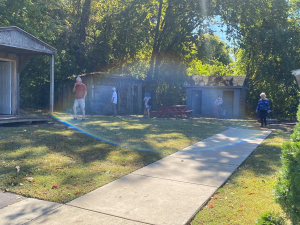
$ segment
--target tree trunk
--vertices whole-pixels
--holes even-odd
[[[87,33],[86,34],[86,29],[88,26],[91,10],[91,4],[92,0],[85,0],[82,10],[81,15],[79,30],[79,41],[78,46],[79,44],[79,49],[77,57],[76,56],[77,62],[78,67],[79,65],[79,69],[80,71],[83,66],[84,59],[83,61],[85,50],[85,44]]]
[[[149,80],[153,80],[154,76],[154,67],[156,62],[156,58],[159,52],[160,45],[158,44],[159,30],[160,25],[161,21],[161,17],[162,11],[163,0],[159,0],[159,8],[156,27],[155,29],[155,33],[153,47],[150,63],[150,67],[147,75],[147,79]]]

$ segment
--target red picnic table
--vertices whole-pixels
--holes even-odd
[[[178,118],[178,117],[182,118],[187,117],[189,118],[191,115],[193,111],[194,110],[188,110],[186,109],[186,105],[182,105],[166,106],[162,105],[157,111],[152,111],[150,112],[150,116],[154,117],[174,117]]]

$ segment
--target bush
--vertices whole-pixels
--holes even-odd
[[[291,220],[293,224],[300,224],[300,126],[298,123],[292,135],[291,134],[292,141],[286,142],[282,147],[282,159],[281,157],[282,164],[282,168],[280,176],[275,187],[275,194],[277,202],[278,202]],[[300,114],[297,112],[298,122],[299,120]]]
[[[267,212],[263,214],[262,214],[257,220],[255,224],[258,225],[282,225],[286,224],[283,218],[279,215],[272,212]]]
[[[300,124],[299,123],[295,126],[293,134],[291,136],[293,142],[300,142]]]

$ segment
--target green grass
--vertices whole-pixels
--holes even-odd
[[[89,136],[57,122],[41,125],[6,127],[0,127],[0,189],[23,195],[51,201],[65,203],[140,168],[183,148],[222,131],[230,127],[236,127],[248,129],[258,129],[258,125],[252,120],[219,120],[207,118],[198,118],[182,120],[170,119],[145,119],[140,116],[127,116],[114,118],[106,116],[89,116],[85,122],[78,121],[74,123],[77,128],[82,129],[94,136]],[[211,200],[195,217],[191,224],[253,224],[260,214],[269,210],[282,213],[279,205],[275,203],[272,191],[277,177],[277,173],[281,166],[280,157],[282,142],[289,138],[290,132],[286,132],[285,127],[273,126],[273,133],[263,143],[244,163],[223,187],[218,190]],[[137,151],[99,141],[95,138],[109,139],[111,142],[151,151]],[[73,115],[60,113],[60,117],[67,120],[71,119]],[[35,180],[31,182],[22,179],[29,176]],[[15,168],[18,164],[21,168],[17,175]],[[58,184],[58,188],[52,188],[53,184]]]
[[[122,147],[105,143],[62,124],[56,122],[48,124],[26,126],[0,127],[0,189],[23,195],[51,201],[65,203],[153,162],[183,148],[226,129],[228,124],[212,120],[193,119],[189,120],[163,119],[146,119],[136,116],[128,116],[115,118],[104,116],[89,116],[85,122],[78,121],[74,124],[80,129],[83,129],[98,138],[110,139],[114,143],[120,144],[150,151],[137,151]],[[58,114],[65,119],[72,119],[70,114]],[[32,182],[23,179],[26,177],[34,177]],[[16,172],[15,166],[20,166],[20,173]],[[52,188],[54,184],[58,184],[58,188]]]
[[[232,176],[229,180],[223,187],[219,189],[207,204],[195,217],[191,223],[193,225],[207,224],[212,225],[228,225],[255,224],[255,220],[258,219],[259,215],[267,211],[272,211],[284,215],[279,205],[275,202],[273,194],[273,188],[276,183],[277,176],[281,166],[281,162],[280,158],[281,154],[281,146],[284,141],[288,140],[291,133],[283,129],[276,129],[253,153],[239,168]]]

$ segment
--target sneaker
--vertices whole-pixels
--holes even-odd
[[[86,118],[82,118],[82,121],[86,120],[84,119]]]
[[[78,119],[74,117],[72,120],[76,120]]]

